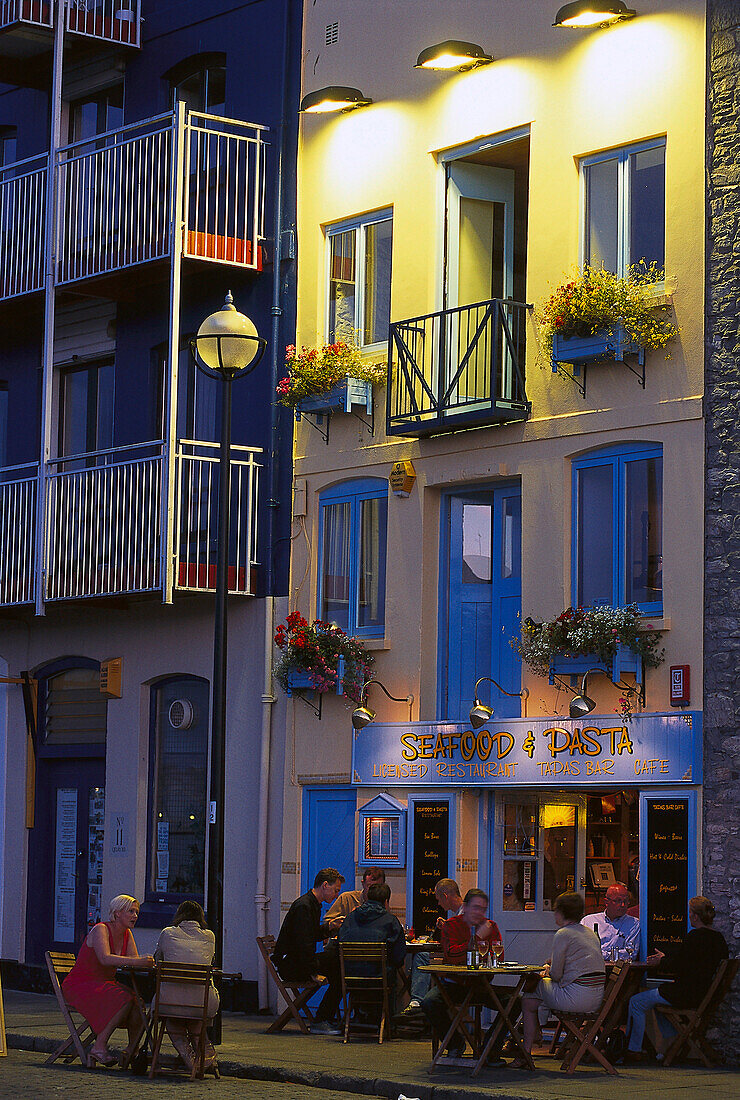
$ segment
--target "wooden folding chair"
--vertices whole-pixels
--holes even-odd
[[[70,1034],[46,1060],[44,1064],[48,1065],[60,1059],[69,1064],[78,1056],[83,1066],[88,1067],[87,1053],[95,1038],[94,1033],[87,1020],[74,1010],[66,1003],[61,987],[61,983],[74,966],[76,959],[75,954],[47,951],[44,956],[57,1003]],[[74,1018],[81,1019],[81,1023],[77,1024]]]
[[[360,1005],[382,1009],[378,1029],[378,1043],[382,1044],[387,1028],[390,1033],[390,982],[388,972],[387,943],[361,943],[339,942],[338,946],[344,1014],[344,1044],[349,1041],[353,1009]],[[372,971],[365,974],[357,973],[358,969]],[[365,1030],[368,1025],[362,1025]]]
[[[618,1075],[617,1071],[604,1052],[604,1046],[608,1035],[605,1026],[620,995],[629,971],[629,964],[621,963],[614,966],[606,982],[602,1004],[596,1013],[568,1013],[553,1011],[553,1014],[563,1026],[567,1034],[559,1052],[562,1058],[561,1069],[571,1076],[584,1057],[589,1055],[602,1065],[608,1074]]]
[[[179,1020],[200,1021],[201,1026],[193,1065],[189,1079],[202,1078],[205,1072],[212,1072],[217,1079],[221,1076],[215,1058],[206,1068],[205,1063],[209,996],[212,986],[211,978],[214,967],[195,964],[166,962],[159,961],[156,970],[156,991],[152,1011],[151,1029],[154,1040],[149,1077],[153,1078],[160,1066],[159,1059],[163,1036],[168,1018]],[[184,992],[189,991],[190,997]]]
[[[663,1061],[664,1066],[670,1066],[686,1047],[686,1055],[698,1058],[708,1068],[718,1063],[719,1059],[706,1038],[706,1033],[717,1010],[728,993],[740,966],[740,959],[728,959],[721,962],[707,991],[699,1006],[695,1009],[680,1008],[660,1005],[655,1006],[655,1011],[663,1016],[676,1028],[677,1034],[667,1048]]]
[[[255,938],[266,966],[267,972],[287,1006],[281,1015],[268,1026],[266,1033],[274,1033],[282,1030],[291,1019],[295,1020],[304,1034],[309,1034],[309,1026],[313,1021],[313,1015],[307,1003],[316,991],[328,983],[324,977],[321,982],[313,981],[282,980],[272,959],[275,946],[275,938],[271,936]]]

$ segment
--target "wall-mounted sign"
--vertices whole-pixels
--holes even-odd
[[[702,779],[701,712],[636,715],[631,722],[622,724],[616,716],[588,716],[583,721],[554,717],[492,721],[478,732],[461,723],[374,723],[354,732],[352,774],[355,785],[412,787],[421,785],[501,787],[610,785],[699,784]]]
[[[395,462],[392,466],[389,480],[391,491],[397,496],[406,498],[410,495],[417,476],[413,464],[410,460],[406,460]]]
[[[449,803],[445,801],[414,802],[413,821],[413,836],[414,842],[412,882],[413,886],[412,913],[412,925],[417,935],[431,933],[439,916],[444,915],[435,898],[434,887],[439,880],[448,876],[449,846]]]
[[[647,955],[658,949],[666,955],[666,963],[669,968],[671,959],[682,943],[688,924],[689,826],[689,799],[650,797],[647,803]]]
[[[690,706],[690,665],[678,665],[670,667],[670,704],[677,707]]]
[[[110,659],[101,662],[100,669],[100,673],[99,688],[100,692],[114,698],[122,698],[122,673],[123,657]]]

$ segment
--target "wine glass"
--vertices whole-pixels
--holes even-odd
[[[491,944],[491,949],[493,956],[493,963],[494,967],[498,967],[504,952],[504,947],[502,942]]]
[[[480,964],[482,968],[489,968],[489,957],[491,946],[490,941],[486,940],[482,940],[477,943],[480,960]]]

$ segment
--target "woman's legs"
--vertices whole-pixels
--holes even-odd
[[[525,996],[522,1000],[523,1028],[523,1044],[526,1051],[531,1054],[532,1048],[534,1043],[541,1035],[538,1016],[538,1012],[541,1002],[539,999],[531,998]]]
[[[114,1015],[105,1027],[98,1034],[89,1052],[94,1056],[107,1056],[109,1053],[107,1045],[111,1035],[116,1028],[120,1026],[128,1026],[128,1018],[132,1008],[131,1004],[127,1003]]]
[[[191,1045],[189,1035],[189,1029],[185,1021],[171,1017],[166,1017],[166,1028],[172,1044],[189,1070],[192,1071],[194,1060],[194,1052]]]
[[[652,988],[631,997],[629,1001],[627,1032],[629,1037],[628,1050],[634,1053],[641,1051],[644,1037],[647,1013],[657,1005],[669,1003],[660,994],[658,988]]]

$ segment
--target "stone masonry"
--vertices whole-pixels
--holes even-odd
[[[705,358],[706,476],[704,634],[704,738],[703,891],[717,906],[716,925],[728,941],[731,956],[740,950],[740,433],[738,422],[740,387],[740,38],[740,0],[708,0],[707,143],[707,242]],[[740,1063],[740,989],[736,986],[719,1022],[718,1044],[729,1062]]]

